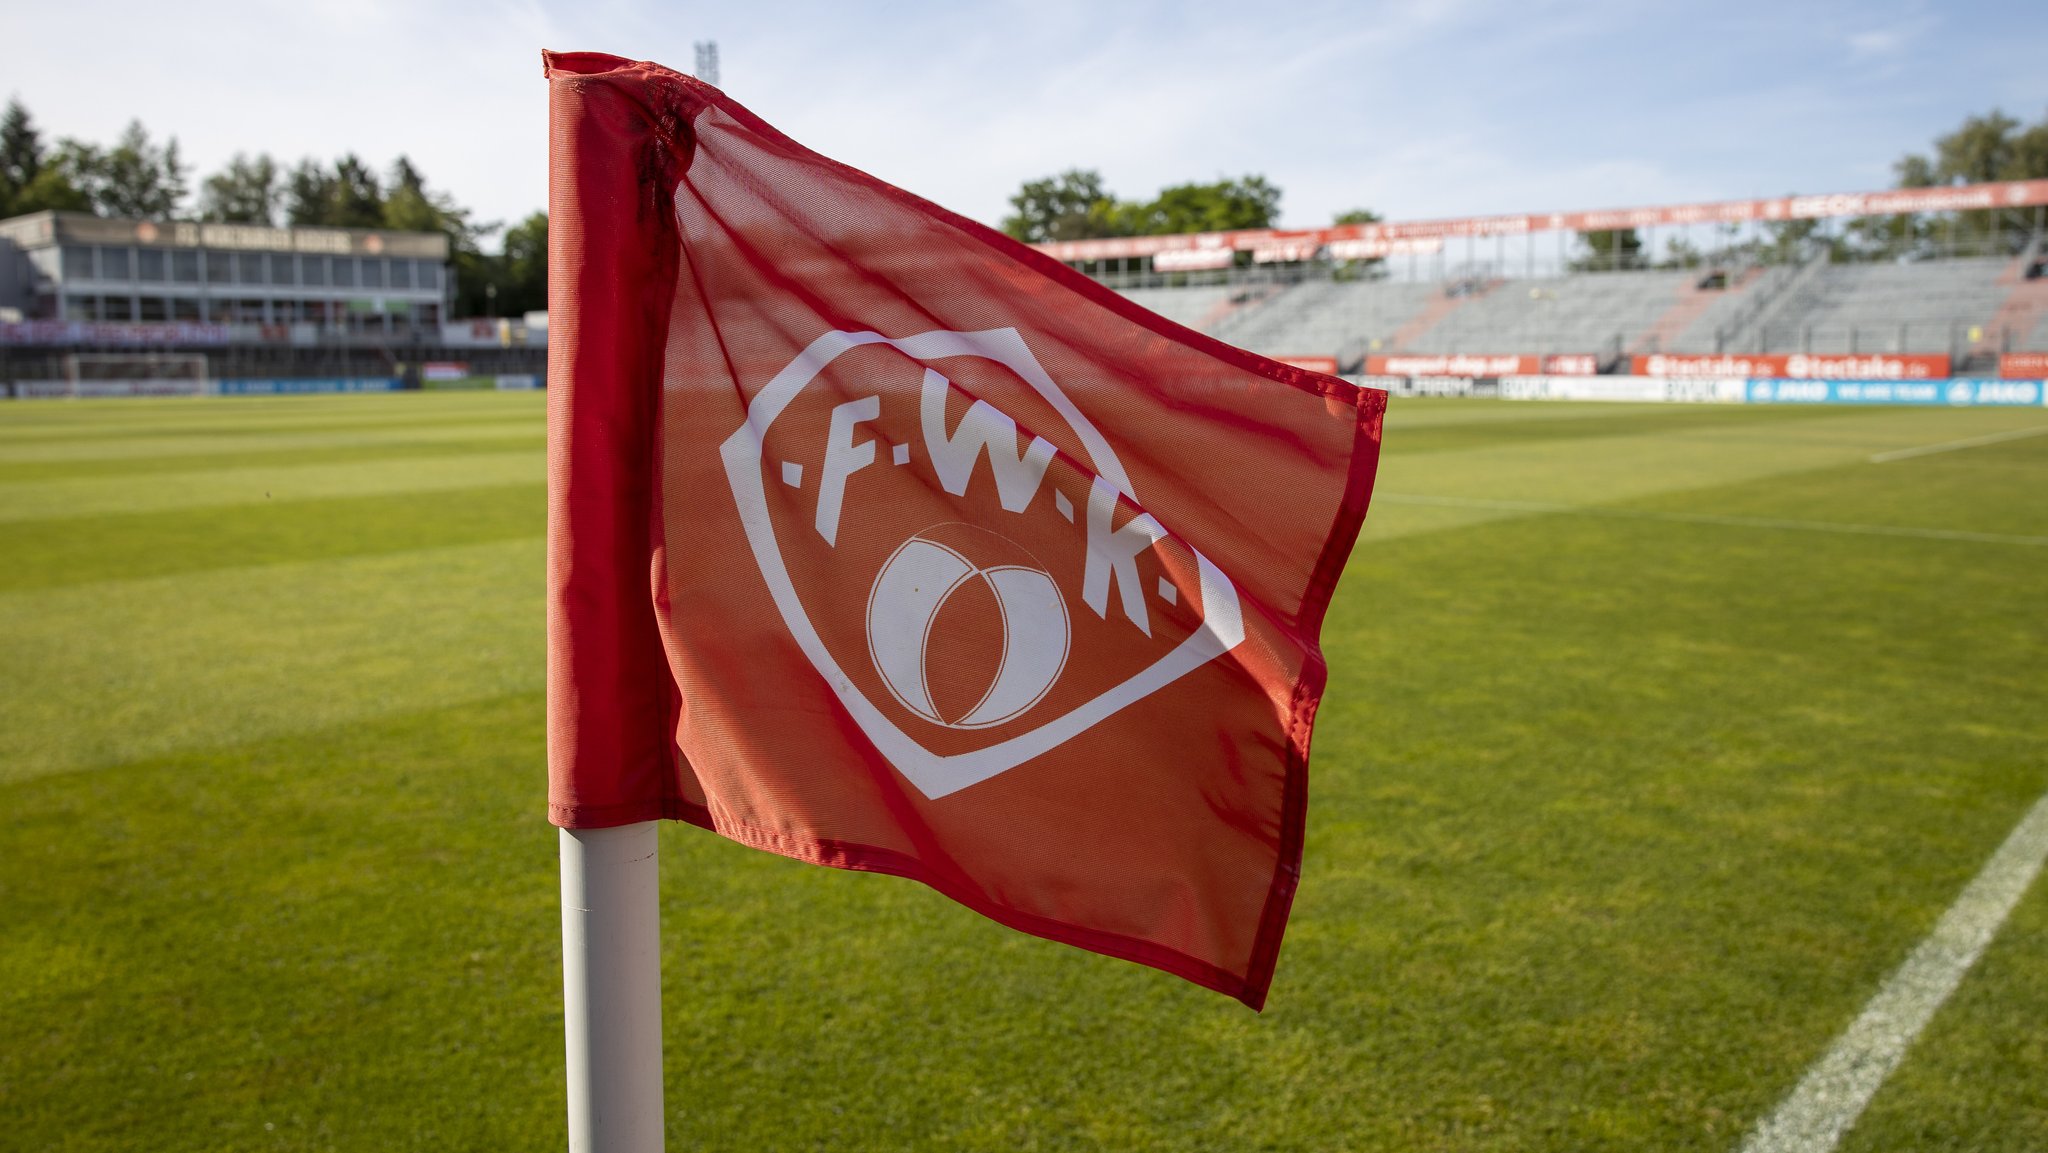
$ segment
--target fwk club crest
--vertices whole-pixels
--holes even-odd
[[[745,421],[720,446],[722,461],[759,574],[797,645],[868,739],[923,795],[938,798],[1011,769],[1066,743],[1236,647],[1245,637],[1237,590],[1218,568],[1149,512],[1114,450],[1076,400],[1047,373],[1015,328],[932,332],[892,339],[872,332],[831,331],[814,341],[751,399]]]

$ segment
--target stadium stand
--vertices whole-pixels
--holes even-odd
[[[1354,372],[1370,354],[1504,357],[1589,356],[1609,371],[1631,356],[1653,354],[1914,354],[1947,358],[1957,372],[1987,372],[2001,354],[2048,349],[2048,269],[2041,239],[2048,234],[2048,179],[1598,210],[1344,224],[1294,230],[1250,229],[1195,235],[1098,237],[1038,243],[1038,250],[1121,289],[1143,304],[1228,341],[1281,358],[1333,357]],[[1627,251],[1631,263],[1655,257],[1661,237],[1665,267],[1588,269]],[[1229,265],[1187,264],[1179,257],[1233,252]],[[1591,242],[1630,229],[1640,248]],[[1537,234],[1556,236],[1556,256],[1548,256]]]
[[[1755,351],[1831,353],[1870,352],[1961,352],[1971,328],[1988,326],[2011,290],[1998,279],[2012,264],[2011,260],[1969,258],[1909,264],[1862,264],[1831,266],[1793,291],[1783,312],[1754,333]]]
[[[1450,314],[1402,351],[1541,354],[1594,352],[1612,358],[1647,334],[1655,323],[1677,303],[1681,291],[1690,289],[1699,274],[1680,271],[1593,274],[1508,282]]]
[[[1228,317],[1213,332],[1222,339],[1271,356],[1334,355],[1353,357],[1376,341],[1384,343],[1426,306],[1430,297],[1441,292],[1435,284],[1320,280],[1291,285],[1262,302]]]
[[[1231,310],[1236,298],[1243,298],[1249,292],[1244,285],[1216,284],[1182,288],[1138,288],[1126,290],[1123,295],[1166,318],[1191,328],[1209,330],[1219,317]]]
[[[1906,263],[1831,264],[1824,255],[1795,266],[1595,272],[1506,280],[1364,281],[1310,278],[1276,288],[1221,285],[1125,290],[1125,294],[1156,311],[1242,347],[1274,356],[1333,355],[1348,366],[1368,352],[1443,354],[1597,354],[1605,364],[1639,353],[1944,353],[1956,356],[2048,348],[2048,279],[2023,280],[2024,259],[1971,257]]]

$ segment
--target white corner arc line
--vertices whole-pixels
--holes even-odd
[[[2048,859],[2048,794],[2039,799],[1940,920],[1791,1093],[1741,1146],[1741,1153],[1826,1153],[1847,1133],[1922,1030],[1976,962]]]
[[[1883,463],[1986,445],[2048,434],[2048,424],[1958,440],[1920,446],[1874,454],[1868,458],[1870,463]]]

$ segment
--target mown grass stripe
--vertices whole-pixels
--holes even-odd
[[[1395,504],[1474,509],[1515,513],[1591,516],[1783,530],[1973,542],[2039,547],[2048,545],[2048,536],[2036,536],[1884,525],[1854,524],[1775,518],[1722,515],[1530,501],[1500,500],[1407,493],[1379,492],[1374,499]]]
[[[278,431],[416,427],[435,424],[453,427],[523,415],[540,420],[545,400],[537,394],[484,394],[456,398],[417,394],[392,394],[329,398],[306,397],[161,399],[146,401],[64,401],[0,403],[0,446],[61,440],[144,438],[190,432],[255,437]]]
[[[0,522],[75,518],[79,516],[167,510],[213,505],[251,505],[268,501],[451,490],[543,481],[545,474],[545,455],[531,451],[432,456],[403,461],[183,470],[155,474],[145,481],[122,476],[71,478],[0,485]]]
[[[528,538],[458,546],[182,573],[159,577],[0,593],[0,782],[109,765],[199,745],[220,744],[539,688],[542,677],[542,541]]]
[[[0,446],[0,459],[15,463],[60,462],[140,456],[205,456],[213,453],[301,447],[316,448],[415,443],[450,443],[544,435],[543,423],[535,413],[460,423],[426,422],[347,426],[301,425],[272,431],[255,438],[214,429],[196,429],[143,437],[104,437],[5,443]]]
[[[0,522],[0,553],[9,559],[0,569],[0,592],[68,586],[100,581],[142,579],[228,568],[406,552],[421,549],[540,537],[544,530],[545,485],[517,484],[476,488],[218,506],[49,520]]]
[[[1797,424],[1840,419],[1846,414],[1834,409],[1763,410],[1734,407],[1668,408],[1658,410],[1591,415],[1576,412],[1571,419],[1544,419],[1521,421],[1471,421],[1438,423],[1399,428],[1387,444],[1388,449],[1405,455],[1650,435],[1743,434],[1777,440]]]
[[[294,443],[284,437],[262,447],[246,446],[232,450],[130,452],[122,455],[96,455],[40,460],[0,459],[0,491],[8,484],[104,477],[133,476],[190,471],[200,467],[207,471],[376,462],[526,451],[540,459],[545,449],[545,436],[538,428],[516,435],[441,440],[352,438],[340,444]]]

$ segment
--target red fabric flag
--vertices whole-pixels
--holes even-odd
[[[801,147],[710,86],[655,65],[594,54],[548,54],[551,106],[548,630],[551,819],[568,828],[676,818],[806,862],[909,876],[1013,928],[1164,969],[1260,1007],[1299,874],[1311,724],[1326,678],[1317,632],[1370,498],[1385,395],[1238,350],[1168,322],[1021,244]]]

